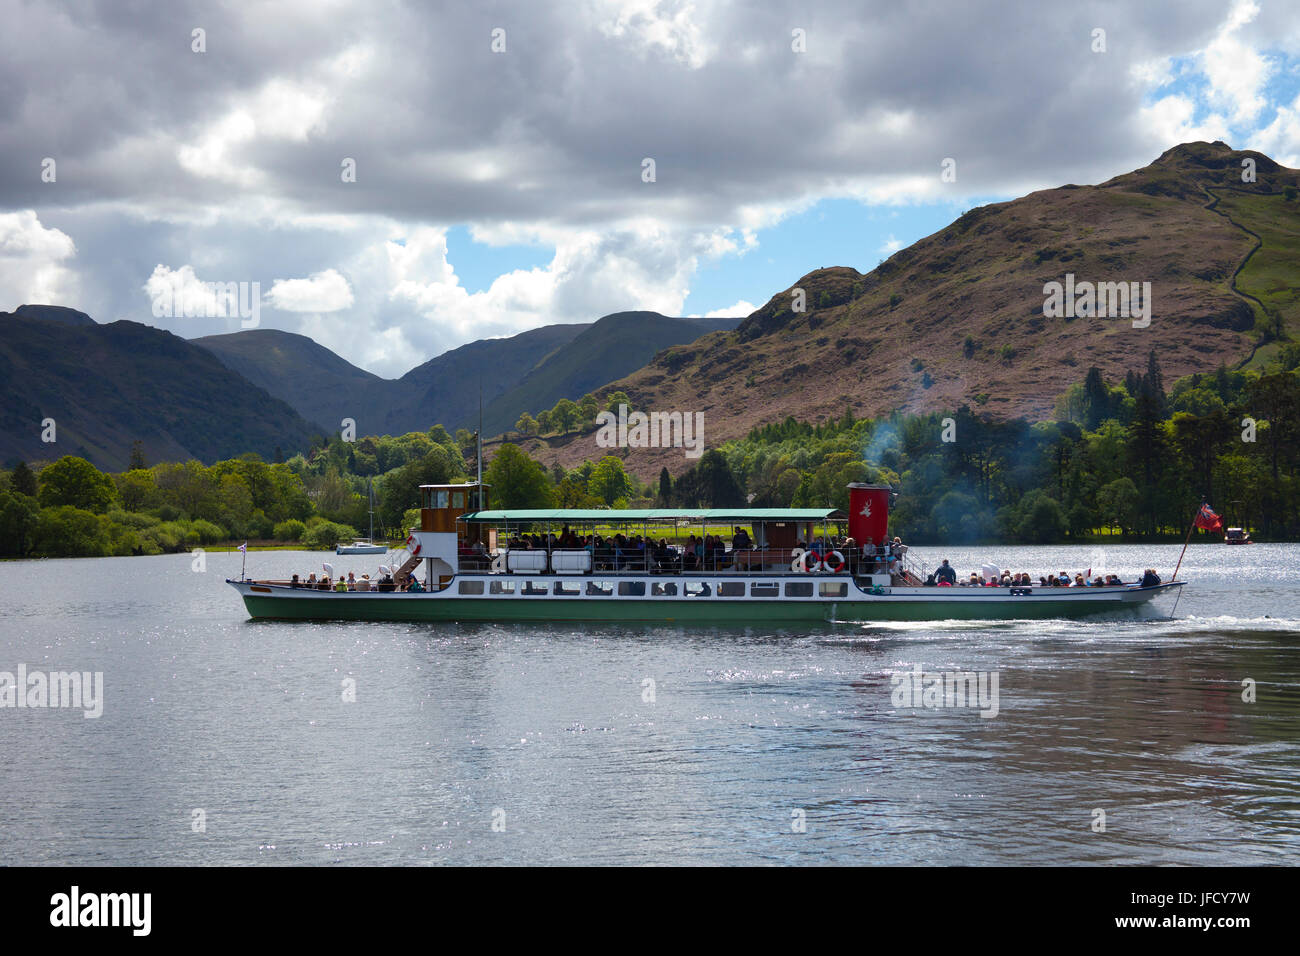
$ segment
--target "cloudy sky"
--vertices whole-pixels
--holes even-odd
[[[1300,167],[1300,5],[1293,0],[1185,0],[1171,3],[769,2],[681,0],[477,2],[55,3],[0,1],[0,310],[33,301],[74,306],[102,321],[133,318],[188,337],[240,329],[238,309],[207,317],[154,315],[217,282],[259,283],[259,325],[304,333],[378,375],[397,376],[437,353],[478,338],[641,308],[681,315],[744,315],[811,269],[838,264],[865,270],[974,205],[1064,183],[1093,183],[1146,164],[1177,142],[1220,139]],[[955,160],[956,181],[942,181],[943,160]]]

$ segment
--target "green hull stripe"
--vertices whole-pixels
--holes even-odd
[[[962,602],[881,600],[865,601],[759,601],[729,602],[708,598],[664,600],[609,599],[567,599],[550,597],[491,599],[440,599],[344,598],[302,599],[244,595],[245,606],[253,618],[289,620],[548,622],[777,623],[808,622],[932,621],[949,619],[1002,620],[1030,618],[1076,618],[1135,609],[1138,602],[1053,601],[1047,600]]]

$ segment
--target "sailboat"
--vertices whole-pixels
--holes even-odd
[[[358,540],[349,545],[339,544],[336,548],[336,555],[347,555],[385,554],[387,550],[386,545],[373,543],[373,518],[374,514],[373,485],[372,481],[368,482],[369,514],[370,527],[368,539]]]

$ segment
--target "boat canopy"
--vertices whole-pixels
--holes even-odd
[[[592,522],[608,524],[654,522],[725,523],[847,521],[847,515],[840,509],[810,508],[687,508],[681,509],[523,509],[477,511],[460,516],[457,520],[472,524],[565,523]]]

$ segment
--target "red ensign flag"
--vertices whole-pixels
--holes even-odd
[[[1222,526],[1220,516],[1213,512],[1207,504],[1202,504],[1195,521],[1195,527],[1210,531],[1218,531],[1222,530]]]

